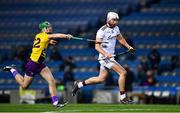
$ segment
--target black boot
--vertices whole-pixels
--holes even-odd
[[[3,69],[3,71],[9,71],[14,68],[15,70],[16,66],[16,65],[13,64],[9,66],[5,66]]]
[[[72,96],[75,96],[78,90],[79,90],[78,83],[81,81],[75,81],[74,84],[74,86],[72,90]]]

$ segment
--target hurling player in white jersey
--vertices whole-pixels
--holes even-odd
[[[118,85],[119,83],[120,95],[120,102],[126,104],[133,102],[128,98],[127,98],[125,90],[125,85],[126,71],[119,63],[114,60],[114,56],[116,40],[116,38],[119,42],[121,44],[130,50],[131,49],[135,49],[129,45],[123,37],[120,32],[118,25],[119,17],[117,13],[113,12],[109,12],[107,15],[107,21],[106,25],[102,26],[97,32],[96,37],[96,41],[102,42],[100,41],[107,42],[109,43],[105,43],[97,44],[96,43],[95,48],[99,53],[99,58],[98,58],[100,65],[101,63],[100,69],[99,76],[95,77],[92,77],[86,80],[82,81],[76,81],[74,87],[72,91],[72,95],[74,96],[78,90],[79,89],[84,86],[88,85],[101,83],[105,80],[108,75],[108,73],[107,69],[111,69],[115,71],[119,76]]]

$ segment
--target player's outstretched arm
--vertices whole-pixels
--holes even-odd
[[[54,38],[52,39],[57,38],[64,38],[71,39],[73,36],[69,34],[66,34],[57,33],[53,34],[48,34],[48,38],[50,39]]]

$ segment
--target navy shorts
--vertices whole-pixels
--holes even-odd
[[[40,64],[35,62],[31,60],[29,60],[25,66],[25,72],[27,76],[34,77],[35,75],[40,73],[42,69],[46,67],[46,65],[42,63]]]

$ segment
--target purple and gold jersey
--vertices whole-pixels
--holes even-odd
[[[38,34],[37,34],[34,40],[32,51],[30,58],[31,60],[37,63],[42,63],[44,60],[46,56],[46,53],[45,53],[49,43],[48,34],[46,33],[40,33]]]

